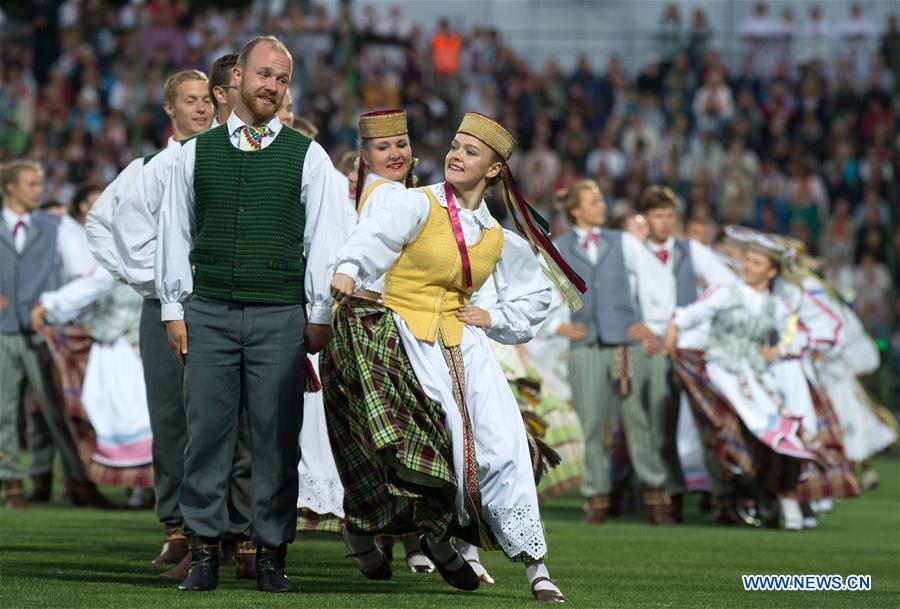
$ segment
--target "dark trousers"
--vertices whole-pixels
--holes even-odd
[[[242,400],[245,405],[249,426],[253,470],[251,480],[251,538],[260,545],[275,546],[294,540],[297,514],[296,503],[298,490],[299,434],[302,422],[305,346],[303,340],[305,317],[302,305],[252,305],[207,299],[195,296],[187,307],[188,347],[184,380],[188,438],[184,459],[184,479],[179,498],[186,534],[218,539],[230,533],[228,509],[229,480],[239,429],[239,413]]]
[[[159,300],[147,299],[143,305],[140,329],[140,341],[151,426],[153,434],[153,462],[155,482],[156,514],[160,521],[172,525],[182,525],[179,495],[184,473],[184,453],[187,440],[187,419],[185,413],[183,390],[183,368],[169,346],[165,322],[161,322],[161,306]],[[234,450],[228,506],[231,521],[230,536],[236,538],[249,537],[250,521],[250,440],[247,418],[242,407],[240,419],[240,434]]]

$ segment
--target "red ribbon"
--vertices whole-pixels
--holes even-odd
[[[467,289],[473,286],[471,266],[468,254],[464,235],[459,217],[457,205],[453,192],[452,187],[449,182],[444,181],[444,190],[447,203],[447,207],[452,227],[462,261],[463,273]]]

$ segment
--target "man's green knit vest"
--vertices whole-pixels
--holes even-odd
[[[207,298],[261,304],[304,304],[304,244],[305,210],[300,197],[304,159],[312,139],[284,125],[272,143],[259,151],[241,151],[231,143],[226,124],[197,135],[193,185],[195,194],[196,235],[190,258],[195,269],[194,293]]]

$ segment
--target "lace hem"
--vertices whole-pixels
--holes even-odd
[[[544,557],[547,551],[543,527],[537,505],[528,504],[519,506],[507,507],[487,506],[487,512],[491,529],[504,552],[511,560],[538,560]]]
[[[343,498],[343,488],[340,479],[317,476],[301,473],[299,477],[299,489],[297,507],[307,509],[321,515],[333,514],[344,519]]]

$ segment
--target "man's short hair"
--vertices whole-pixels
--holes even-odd
[[[30,170],[43,173],[43,169],[37,162],[27,159],[18,159],[0,166],[0,197],[5,197],[8,185],[16,183],[21,172],[26,170]]]
[[[164,99],[166,103],[173,104],[177,97],[177,89],[182,83],[195,80],[207,82],[207,75],[200,71],[195,69],[181,71],[171,75],[167,78],[164,84]]]
[[[238,53],[229,53],[218,58],[213,64],[210,71],[209,88],[210,97],[215,108],[219,107],[213,92],[214,87],[227,87],[231,85],[232,79],[232,69],[237,65],[238,57]]]
[[[244,47],[240,50],[237,62],[238,67],[245,68],[249,57],[255,47],[261,43],[268,43],[285,53],[293,63],[292,55],[286,46],[277,38],[271,35],[264,36],[258,36],[252,39],[244,45]]]
[[[644,193],[641,200],[641,212],[646,213],[653,210],[660,209],[677,209],[677,198],[674,192],[669,187],[657,185],[652,185],[647,188]]]
[[[314,139],[315,139],[319,132],[318,128],[314,124],[311,120],[301,116],[295,116],[294,121],[294,128]]]

